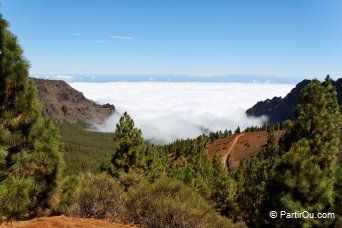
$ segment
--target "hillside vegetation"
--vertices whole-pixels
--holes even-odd
[[[76,174],[88,172],[96,173],[100,173],[100,166],[105,162],[110,160],[113,154],[114,141],[113,137],[114,137],[113,133],[106,133],[94,131],[89,131],[86,124],[74,124],[64,123],[60,125],[60,132],[62,140],[64,144],[64,158],[66,162],[66,174]]]
[[[71,124],[65,123],[60,125],[60,132],[64,146],[64,158],[66,162],[65,174],[75,174],[88,172],[99,173],[102,165],[110,160],[113,155],[114,139],[114,135],[115,134],[95,131],[88,131],[88,124]],[[217,154],[224,165],[233,171],[237,169],[241,161],[247,160],[253,156],[257,155],[267,143],[268,134],[267,131],[257,131],[253,132],[245,132],[233,147],[231,144],[236,135],[226,137],[224,136],[206,144],[208,151],[208,155],[211,161],[213,159],[215,154]],[[278,145],[280,137],[285,131],[275,131],[276,145]],[[229,153],[226,164],[222,159],[228,151]],[[172,156],[171,150],[169,156]]]

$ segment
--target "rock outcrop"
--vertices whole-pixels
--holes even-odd
[[[293,120],[295,119],[295,107],[299,104],[300,100],[300,93],[303,88],[311,81],[309,80],[304,80],[297,84],[295,88],[288,94],[283,98],[279,97],[275,97],[271,99],[268,99],[264,101],[260,101],[252,107],[247,110],[246,113],[249,116],[259,117],[264,115],[268,116],[268,122],[273,124],[282,122],[288,119]],[[336,88],[339,104],[342,105],[342,77],[336,81],[333,82]]]
[[[115,110],[114,105],[108,104],[100,105],[91,100],[87,99],[82,93],[76,90],[66,83],[65,81],[57,80],[33,79],[39,93],[39,98],[42,108],[42,112],[44,116],[50,118],[55,121],[60,123],[63,122],[75,123],[80,122],[101,122],[112,114]]]

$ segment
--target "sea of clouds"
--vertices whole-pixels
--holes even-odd
[[[202,134],[204,129],[211,131],[229,129],[234,130],[239,126],[243,129],[248,126],[255,125],[260,125],[265,121],[267,117],[257,118],[248,118],[245,113],[245,110],[253,106],[256,102],[277,96],[285,96],[295,86],[291,84],[251,83],[201,83],[197,82],[179,83],[157,82],[119,82],[93,83],[75,82],[69,84],[74,88],[84,93],[86,97],[100,103],[110,103],[115,105],[116,109],[116,113],[109,118],[102,124],[93,124],[101,131],[114,131],[121,114],[127,111],[129,115],[133,118],[137,127],[141,129],[145,139],[149,139],[156,143],[168,143],[180,138],[192,138]]]

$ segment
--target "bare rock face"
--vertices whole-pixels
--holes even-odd
[[[292,89],[290,93],[283,98],[279,97],[276,97],[262,101],[257,102],[255,105],[247,110],[246,113],[249,116],[259,117],[263,115],[268,116],[268,123],[274,124],[276,123],[280,123],[288,119],[293,120],[295,119],[295,110],[296,106],[300,103],[300,95],[301,91],[304,87],[310,83],[310,80],[304,80],[299,83]],[[342,78],[337,79],[339,80],[333,82],[334,86],[336,87],[338,100],[340,105],[342,105]]]
[[[50,118],[55,121],[60,123],[61,122],[77,123],[78,122],[101,122],[111,115],[115,110],[114,105],[108,104],[100,105],[91,100],[84,97],[83,93],[80,92],[74,89],[64,81],[58,80],[32,79],[38,90],[39,94],[39,98],[42,108],[42,112],[44,116]]]

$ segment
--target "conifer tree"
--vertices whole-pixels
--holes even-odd
[[[146,165],[148,170],[146,175],[149,180],[153,181],[158,178],[164,175],[166,175],[167,169],[167,155],[162,149],[152,146],[147,149],[145,161],[146,161]]]
[[[235,199],[236,195],[236,184],[234,180],[228,175],[228,171],[223,166],[216,153],[212,161],[213,171],[213,181],[212,194],[211,199],[215,202],[215,206],[216,210],[220,212],[223,216],[232,217],[234,212],[236,209]]]
[[[234,132],[236,134],[242,133],[241,132],[240,127],[238,126]]]
[[[271,129],[268,134],[268,141],[266,145],[261,152],[247,161],[242,161],[240,164],[238,169],[234,175],[237,182],[237,203],[239,207],[239,211],[238,215],[245,221],[248,226],[253,226],[255,223],[258,216],[258,212],[259,208],[264,196],[265,187],[269,179],[272,174],[272,169],[274,162],[278,156],[277,149],[275,146],[275,140],[274,135]]]
[[[339,164],[336,171],[335,193],[335,202],[334,206],[333,211],[336,215],[336,218],[334,222],[334,226],[337,227],[342,227],[342,187],[342,169],[341,164]]]
[[[260,153],[256,156],[261,160],[267,160],[270,165],[273,165],[276,159],[279,157],[278,152],[278,148],[276,148],[276,144],[275,139],[274,132],[273,130],[269,130],[268,133],[268,138],[267,143]],[[269,129],[271,129],[270,127]]]
[[[125,112],[120,119],[118,124],[116,125],[116,129],[114,135],[114,144],[115,142],[114,153],[112,159],[112,163],[114,167],[114,175],[118,176],[122,173],[127,173],[130,171],[134,171],[141,172],[145,167],[145,159],[144,155],[145,151],[144,140],[143,141],[141,130],[135,127],[133,119]]]
[[[297,118],[288,132],[285,137],[283,148],[290,147],[289,151],[284,153],[277,162],[275,169],[275,173],[267,188],[267,197],[260,213],[261,224],[270,224],[278,226],[326,226],[332,223],[333,219],[290,219],[286,220],[276,219],[271,219],[268,215],[269,210],[294,212],[298,211],[321,212],[331,212],[334,204],[334,187],[336,180],[335,172],[339,140],[339,129],[341,122],[340,108],[337,102],[336,92],[329,77],[322,83],[314,79],[308,86],[304,88],[301,94],[301,103],[296,110]]]
[[[265,175],[263,167],[263,162],[256,157],[252,157],[251,159],[246,162],[242,162],[241,166],[238,170],[236,174],[237,182],[237,190],[238,188],[237,197],[237,202],[239,209],[239,214],[248,226],[253,225],[253,221],[255,220],[257,212],[258,205],[260,204],[261,199],[265,182]]]
[[[52,123],[42,118],[37,96],[37,92],[28,76],[28,71],[29,65],[23,56],[23,51],[17,43],[17,38],[7,29],[8,23],[0,16],[0,216],[18,219],[49,214],[53,206],[58,187],[62,166],[61,147],[58,134]]]
[[[211,161],[210,161],[208,156],[208,152],[205,147],[205,141],[197,140],[197,142],[195,142],[196,147],[196,153],[192,157],[195,170],[196,180],[195,184],[197,189],[199,189],[200,193],[206,197],[206,198],[210,198],[210,197],[212,193],[212,189],[213,169]]]

